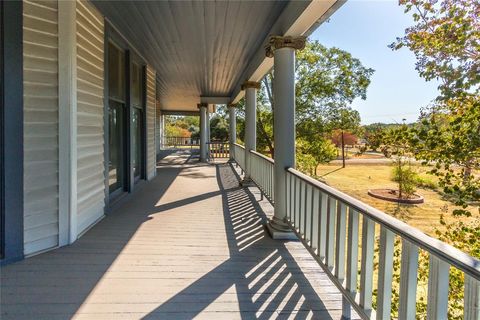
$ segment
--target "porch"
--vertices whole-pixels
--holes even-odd
[[[80,319],[155,319],[159,318],[178,319],[202,318],[209,319],[240,319],[295,318],[340,319],[342,312],[342,295],[316,261],[299,241],[273,241],[263,226],[272,215],[273,208],[256,187],[246,188],[239,187],[240,176],[235,164],[227,163],[206,164],[198,162],[197,155],[187,150],[172,152],[158,162],[156,177],[149,183],[144,183],[130,196],[114,207],[109,215],[73,244],[2,268],[1,279],[1,319],[63,319],[72,317]]]

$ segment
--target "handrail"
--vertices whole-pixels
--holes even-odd
[[[274,164],[274,160],[273,159],[266,156],[256,151],[252,150],[250,150],[250,154],[251,153],[271,163],[272,164]]]
[[[421,248],[425,250],[433,253],[450,264],[463,271],[468,273],[477,280],[480,280],[480,260],[477,259],[450,245],[437,239],[431,237],[417,229],[393,217],[354,198],[319,181],[312,178],[292,168],[288,168],[286,171],[304,180],[311,185],[318,188],[327,193],[331,196],[366,215],[373,220],[378,223],[385,226],[396,234],[407,239]]]

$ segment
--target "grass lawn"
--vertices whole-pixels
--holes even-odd
[[[381,188],[396,188],[396,183],[391,181],[392,167],[388,165],[378,164],[363,165],[359,164],[347,164],[346,168],[336,165],[320,165],[318,168],[318,173],[329,185],[338,189],[360,200],[413,226],[434,237],[434,231],[435,227],[441,227],[439,220],[439,216],[443,213],[447,221],[451,222],[459,218],[452,217],[452,212],[456,207],[451,202],[444,200],[438,192],[428,189],[419,188],[416,192],[425,198],[424,204],[413,205],[398,204],[373,198],[367,194],[368,189]],[[435,181],[433,177],[425,173],[426,167],[417,166],[416,169],[420,176]],[[475,207],[472,211],[472,218],[467,218],[463,217],[460,219],[480,219],[479,209]]]

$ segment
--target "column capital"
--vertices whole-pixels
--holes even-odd
[[[249,81],[245,81],[241,86],[241,90],[246,90],[244,89],[251,88],[260,89],[261,84],[260,83],[260,82]]]
[[[305,48],[306,38],[307,37],[301,36],[294,37],[290,36],[271,36],[268,44],[265,48],[266,52],[266,56],[270,58],[273,57],[273,54],[276,49],[285,48],[292,48],[296,50],[301,50]]]
[[[236,103],[229,103],[231,104],[227,104],[227,108],[235,108],[239,105]]]
[[[208,108],[208,104],[206,103],[201,103],[197,104],[197,106],[198,110],[199,109],[203,107]]]

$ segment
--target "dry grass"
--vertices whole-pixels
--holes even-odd
[[[379,188],[396,188],[396,183],[391,180],[392,166],[379,164],[371,165],[348,164],[346,168],[342,168],[337,165],[322,165],[318,167],[318,174],[330,185],[360,200],[417,228],[430,235],[434,235],[434,228],[441,228],[439,221],[440,214],[444,214],[447,221],[452,223],[456,218],[452,216],[452,211],[457,208],[450,202],[444,199],[438,192],[428,189],[419,188],[416,192],[425,198],[424,204],[414,205],[397,204],[373,198],[367,194],[368,189]],[[417,170],[420,176],[433,181],[433,178],[425,173],[426,167],[417,166]],[[472,212],[474,218],[479,219],[479,214],[478,208],[474,208]]]

